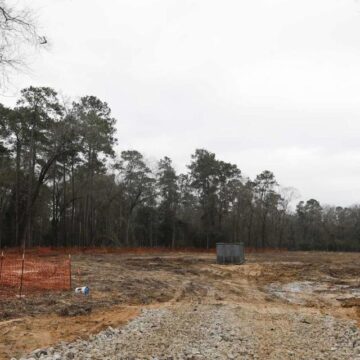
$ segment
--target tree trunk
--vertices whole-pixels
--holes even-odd
[[[53,177],[52,196],[52,226],[53,240],[52,245],[58,246],[57,231],[57,213],[56,209],[57,205],[56,192],[56,161],[53,170]]]
[[[172,225],[172,249],[175,249],[176,232],[175,223],[175,218],[173,218]]]
[[[71,168],[71,180],[72,192],[72,196],[73,202],[72,200],[71,217],[71,245],[74,245],[75,227],[75,189],[74,170],[74,158],[72,159]]]
[[[265,212],[262,219],[262,223],[261,240],[261,244],[262,248],[265,248],[266,242],[266,224],[267,212]]]
[[[27,197],[26,212],[24,218],[24,228],[22,240],[22,246],[25,251],[26,245],[27,241],[30,247],[31,239],[31,228],[32,208],[31,204],[32,200],[32,192],[33,180],[35,165],[34,159],[36,158],[35,154],[34,143],[34,123],[31,127],[30,138],[30,145],[28,163],[28,182]]]
[[[126,221],[126,226],[125,241],[126,246],[129,246],[129,238],[130,222],[130,216]]]
[[[65,161],[63,164],[63,208],[64,206],[63,215],[63,244],[64,246],[68,246],[67,241],[67,230],[66,211],[66,170]]]
[[[251,245],[252,243],[252,233],[253,217],[253,211],[252,206],[250,212],[250,217],[248,225],[248,244]],[[255,248],[257,248],[257,241],[255,244]]]
[[[15,246],[19,246],[19,225],[20,221],[19,214],[20,189],[20,181],[19,177],[20,171],[20,166],[21,148],[21,144],[19,138],[17,138],[16,143],[16,173],[15,171],[16,180],[15,178],[16,183],[16,187],[15,192],[16,190],[15,199]]]

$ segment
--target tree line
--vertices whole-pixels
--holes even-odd
[[[360,206],[345,207],[322,206],[314,199],[298,203],[295,210],[290,206],[294,199],[295,189],[281,187],[271,171],[265,170],[253,179],[244,176],[238,166],[218,159],[214,153],[204,149],[196,149],[190,158],[186,173],[178,174],[170,158],[165,156],[152,167],[139,151],[126,150],[116,154],[115,120],[107,103],[94,96],[85,96],[70,104],[62,104],[55,90],[47,87],[30,87],[22,90],[15,107],[11,108],[0,105],[0,247],[25,246],[118,246],[214,247],[217,242],[244,242],[246,246],[257,248],[271,247],[297,249],[360,250]]]

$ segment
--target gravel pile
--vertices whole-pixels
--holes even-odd
[[[120,329],[110,328],[86,340],[81,340],[71,343],[61,343],[53,348],[36,350],[24,359],[58,360],[63,359],[228,359],[331,359],[338,360],[360,359],[360,330],[352,323],[335,319],[329,316],[319,316],[310,319],[294,312],[285,319],[279,314],[270,318],[255,311],[246,310],[238,306],[191,304],[158,309],[145,309],[139,317]]]

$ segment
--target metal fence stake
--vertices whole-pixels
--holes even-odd
[[[71,262],[71,254],[69,254],[69,277],[70,291],[72,288],[72,277]]]
[[[23,280],[24,266],[25,254],[26,253],[23,253],[22,260],[22,265],[21,276],[20,285],[20,289],[19,293],[21,299],[22,296],[23,282]]]

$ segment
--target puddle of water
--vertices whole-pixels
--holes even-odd
[[[351,298],[360,298],[360,288],[342,284],[334,284],[310,281],[299,281],[285,284],[273,283],[267,286],[266,290],[272,294],[291,303],[303,305],[310,301],[318,299],[326,301],[327,300],[331,300]]]

